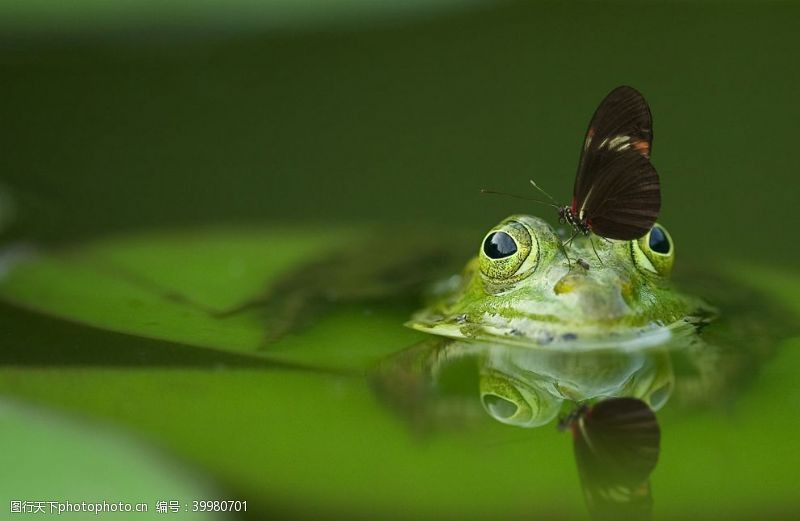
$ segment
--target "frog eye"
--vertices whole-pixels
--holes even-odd
[[[634,262],[640,269],[666,276],[671,272],[674,260],[674,244],[669,234],[665,228],[659,224],[655,224],[648,233],[636,241],[632,241],[631,245]]]
[[[535,257],[535,241],[526,227],[520,223],[513,220],[502,224],[497,228],[489,232],[484,239],[481,247],[479,264],[482,272],[486,277],[497,280],[512,278],[520,269],[533,252]]]
[[[525,383],[502,373],[494,371],[485,371],[481,374],[479,383],[481,402],[487,413],[496,420],[506,424],[522,427],[537,427],[548,423],[554,419],[560,410],[563,400],[544,389],[532,384]]]
[[[508,233],[501,231],[489,233],[484,242],[483,251],[486,256],[493,260],[499,260],[510,256],[518,252],[518,248],[516,242]]]

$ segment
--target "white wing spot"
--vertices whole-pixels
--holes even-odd
[[[578,218],[582,221],[584,218],[584,211],[587,204],[590,198],[594,188],[594,186],[592,186],[583,201],[579,210]]]
[[[630,136],[624,135],[618,135],[608,140],[608,148],[614,150],[623,150],[630,147]]]

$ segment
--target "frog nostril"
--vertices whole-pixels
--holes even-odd
[[[485,254],[491,259],[500,259],[508,257],[516,253],[518,249],[515,240],[507,233],[500,231],[489,234],[485,240],[483,248]]]
[[[495,417],[498,418],[507,419],[512,417],[518,412],[518,406],[513,402],[499,396],[492,394],[487,394],[482,397],[485,408]]]

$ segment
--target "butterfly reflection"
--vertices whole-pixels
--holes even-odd
[[[592,518],[596,520],[648,520],[652,518],[652,497],[649,477],[658,462],[660,447],[660,430],[655,414],[645,402],[635,398],[622,397],[603,400],[590,407],[582,406],[561,423],[561,427],[570,429],[572,433],[575,459],[586,502]]]
[[[586,502],[594,520],[622,519],[630,521],[651,519],[652,499],[649,478],[659,459],[660,431],[654,412],[667,402],[675,386],[674,372],[668,351],[657,349],[634,352],[616,350],[568,351],[521,349],[517,346],[440,340],[423,342],[391,357],[379,366],[372,379],[373,388],[384,403],[407,418],[411,427],[420,435],[448,428],[463,428],[466,423],[476,423],[487,415],[497,421],[520,428],[539,428],[553,424],[564,411],[573,411],[557,423],[561,428],[572,432],[574,456]]]

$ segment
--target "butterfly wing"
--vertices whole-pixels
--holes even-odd
[[[657,175],[649,160],[652,144],[652,119],[649,107],[643,96],[631,87],[623,86],[612,90],[601,103],[593,116],[586,134],[573,193],[573,208],[581,219],[591,220],[590,225],[593,232],[607,238],[629,240],[641,237],[652,227],[660,210],[660,186]]]
[[[636,239],[646,234],[657,220],[661,206],[660,183],[657,172],[647,159],[635,150],[625,150],[621,151],[608,150],[595,153],[599,159],[594,182],[585,195],[578,200],[579,217],[587,219],[593,233],[610,239],[629,240]]]

